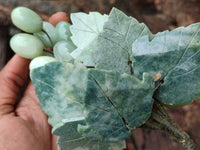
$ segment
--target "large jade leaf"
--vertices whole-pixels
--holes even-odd
[[[116,131],[122,129],[124,124],[130,129],[134,129],[137,127],[142,125],[150,116],[152,108],[153,102],[152,98],[154,87],[154,82],[152,77],[148,74],[144,73],[143,76],[143,81],[139,80],[134,76],[127,74],[121,74],[115,71],[111,71],[97,70],[91,69],[88,74],[89,78],[88,77],[87,92],[85,102],[86,104],[84,110],[87,113],[86,120],[91,126],[98,126],[97,130],[101,133],[106,131],[108,134],[113,130],[113,126],[117,126],[111,138],[117,137],[121,134],[123,134],[120,130],[120,132]],[[115,112],[122,118],[121,123],[116,120],[116,124],[110,119],[106,119],[105,116],[110,116],[107,118],[115,118]],[[110,126],[105,128],[108,123]],[[107,138],[111,135],[107,135],[106,138]],[[107,134],[106,132],[102,134]],[[105,122],[104,124],[103,119]]]
[[[76,139],[66,140],[65,137],[59,137],[57,142],[59,146],[59,150],[124,150],[126,147],[125,141],[114,142],[110,141],[103,141],[95,140],[91,138],[79,137],[81,138]]]
[[[114,7],[111,11],[107,22],[105,22],[103,30],[98,36],[95,42],[94,40],[95,45],[96,44],[92,51],[92,58],[96,65],[96,68],[104,69],[109,70],[114,70],[118,71],[122,73],[129,73],[129,74],[133,72],[131,61],[132,47],[132,43],[138,38],[145,35],[150,35],[148,36],[152,37],[152,35],[147,26],[142,23],[140,23],[135,19],[131,17],[126,16],[124,13],[119,10],[115,8]]]
[[[156,91],[154,97],[158,99],[162,102],[168,105],[183,105],[192,101],[200,98],[200,31],[200,23],[196,23],[189,26],[185,28],[183,27],[178,28],[172,31],[166,31],[159,33],[150,41],[147,36],[140,38],[133,43],[133,56],[135,60],[134,63],[134,74],[139,78],[141,78],[143,72],[148,72],[153,75],[161,73],[160,83],[158,83],[159,88]]]
[[[82,67],[82,66],[77,65],[75,66],[71,64],[64,65],[58,62],[54,62],[32,70],[30,74],[32,82],[33,82],[35,89],[37,95],[39,99],[39,103],[44,112],[49,116],[49,123],[53,126],[60,122],[61,121],[66,118],[69,119],[80,118],[84,117],[81,111],[83,106],[82,105],[84,100],[85,93],[84,89],[86,86],[87,76],[87,72]]]
[[[72,35],[71,39],[77,47],[71,54],[74,58],[78,60],[83,62],[86,66],[94,66],[94,63],[91,57],[92,46],[94,45],[94,41],[100,32],[102,32],[104,23],[107,21],[108,17],[107,15],[101,15],[100,13],[96,12],[91,12],[88,14],[78,12],[80,13],[73,13],[71,14],[71,18],[72,24],[70,28]]]
[[[79,120],[81,119],[75,119],[67,120],[68,119],[64,120],[60,123],[53,127],[52,133],[59,136],[57,142],[60,150],[75,150],[79,149],[84,150],[121,150],[125,148],[126,147],[125,142],[124,140],[120,141],[103,141],[98,139],[98,134],[96,138],[86,137],[77,131],[78,126],[84,122]]]
[[[139,80],[134,76],[126,74],[121,74],[115,71],[110,71],[91,69],[87,69],[80,64],[76,63],[75,64],[63,63],[54,61],[43,66],[31,70],[31,76],[40,105],[43,110],[49,117],[49,122],[53,127],[52,133],[60,136],[58,142],[61,150],[74,150],[81,147],[90,150],[102,149],[100,150],[119,149],[123,147],[122,141],[130,135],[135,128],[142,125],[149,117],[151,113],[153,102],[152,98],[154,87],[154,82],[152,77],[148,73],[143,74],[143,80]]]

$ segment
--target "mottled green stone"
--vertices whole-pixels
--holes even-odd
[[[138,38],[142,36],[147,35],[151,38],[152,34],[149,30],[147,26],[142,23],[140,23],[135,19],[131,17],[126,16],[124,13],[119,10],[115,8],[113,8],[110,13],[109,16],[108,20],[105,24],[103,28],[103,30],[98,36],[95,42],[94,43],[96,42],[96,46],[93,48],[92,53],[92,58],[95,64],[95,68],[110,70],[114,70],[118,71],[122,73],[127,73],[131,74],[133,71],[133,69],[131,65],[132,57],[131,59],[132,47],[132,43]]]
[[[154,97],[158,99],[163,103],[169,106],[181,106],[189,103],[195,100],[200,98],[200,39],[200,23],[196,23],[191,25],[187,27],[180,27],[171,31],[166,31],[156,34],[154,38],[150,41],[148,37],[144,37],[140,38],[133,43],[133,56],[135,60],[133,64],[134,68],[134,74],[139,78],[141,78],[143,72],[147,72],[153,75],[153,76],[159,73],[162,75],[160,79],[157,84],[161,84],[160,85],[155,92]]]

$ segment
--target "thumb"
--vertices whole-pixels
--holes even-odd
[[[13,115],[14,110],[14,106],[15,104],[21,89],[24,85],[28,78],[29,74],[29,64],[30,60],[23,58],[18,55],[15,55],[7,64],[1,71],[0,74],[0,116],[3,115],[12,113]]]

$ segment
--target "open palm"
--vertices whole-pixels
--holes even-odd
[[[20,92],[21,88],[23,87],[26,82],[28,78],[29,72],[28,66],[30,61],[17,55],[15,55],[3,69],[0,73],[0,149],[9,150],[57,150],[56,141],[56,137],[51,135],[51,127],[47,121],[47,116],[43,112],[38,104],[38,99],[34,91],[34,88],[31,82],[30,82],[18,104],[16,106],[16,101]]]

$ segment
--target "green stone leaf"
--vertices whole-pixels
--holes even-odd
[[[142,125],[149,118],[151,114],[153,102],[152,98],[154,86],[154,82],[152,77],[148,74],[145,73],[142,82],[132,75],[126,74],[120,74],[119,72],[113,71],[98,70],[90,69],[88,75],[88,79],[87,92],[86,94],[84,111],[86,119],[87,124],[92,128],[99,132],[103,139],[110,139],[114,140],[125,139],[130,134],[127,129],[133,130],[137,127]]]
[[[63,150],[67,149],[72,150],[80,147],[91,150],[102,149],[100,150],[118,149],[122,149],[122,141],[129,136],[135,128],[142,125],[149,117],[151,113],[153,102],[152,98],[154,87],[154,82],[152,77],[148,74],[144,73],[143,80],[139,80],[134,76],[127,74],[121,74],[116,71],[110,71],[94,69],[87,69],[78,63],[72,64],[53,61],[42,66],[36,67],[31,69],[31,78],[35,88],[36,93],[39,99],[39,103],[44,112],[49,116],[49,122],[53,127],[52,132],[60,137],[58,141],[59,145]]]
[[[65,137],[61,137],[63,136],[59,137],[57,142],[59,146],[59,150],[122,150],[126,148],[126,146],[125,141],[114,142],[110,141],[101,141],[87,138],[83,137],[73,139],[69,140],[66,140]]]
[[[78,61],[82,61],[86,66],[94,66],[94,63],[92,59],[90,54],[92,49],[89,46],[94,44],[93,41],[103,29],[103,26],[104,24],[107,20],[108,16],[106,15],[101,15],[100,13],[96,12],[90,12],[89,14],[81,13],[73,13],[71,14],[71,18],[72,24],[70,28],[72,35],[71,39],[72,39],[73,42],[77,47],[71,54],[74,58],[80,60]]]
[[[85,125],[85,118],[83,117],[73,117],[75,118],[64,119],[53,127],[52,132],[54,134],[60,136],[65,137],[66,142],[67,141],[69,140],[78,138],[83,137],[78,131],[77,129],[79,124]]]
[[[196,99],[200,99],[200,77],[199,79],[200,71],[200,23],[196,23],[184,28],[185,27],[181,27],[171,31],[166,31],[159,33],[150,41],[147,36],[145,36],[137,40],[133,44],[133,56],[135,60],[134,63],[134,74],[140,79],[143,72],[148,72],[153,75],[161,73],[160,85],[156,91],[154,97],[158,99],[165,104],[172,106],[175,105],[183,105],[191,102]]]
[[[35,89],[37,95],[39,99],[39,103],[44,112],[49,116],[49,122],[53,127],[52,133],[59,136],[58,142],[60,150],[74,150],[81,147],[81,149],[94,150],[98,149],[105,150],[122,150],[125,145],[124,139],[121,141],[103,141],[99,139],[100,135],[94,135],[93,129],[89,129],[87,133],[79,130],[83,130],[83,128],[86,124],[85,117],[83,111],[83,105],[86,91],[87,76],[87,70],[83,67],[78,64],[75,65],[53,61],[42,66],[36,67],[31,69],[31,78],[33,82]]]
[[[97,44],[93,47],[92,56],[93,60],[96,65],[96,68],[104,69],[109,70],[114,70],[118,71],[122,73],[132,73],[131,59],[132,47],[132,43],[138,38],[145,35],[149,35],[151,37],[152,35],[148,28],[142,23],[140,23],[135,19],[131,17],[126,16],[124,13],[119,10],[115,8],[113,8],[110,13],[109,16],[108,20],[105,24],[103,30],[98,36],[98,37],[94,43]]]
[[[79,117],[84,117],[82,111],[83,107],[83,103],[85,95],[85,91],[84,90],[86,86],[87,76],[87,70],[85,70],[82,66],[78,65],[67,64],[63,64],[59,62],[54,61],[45,65],[44,66],[32,69],[30,76],[35,88],[36,93],[39,99],[39,103],[44,112],[49,116],[49,123],[53,126],[59,123],[64,119],[71,119]]]
[[[79,149],[84,150],[121,150],[125,148],[126,146],[125,141],[102,141],[96,138],[92,138],[86,137],[80,134],[77,130],[78,126],[85,123],[84,118],[77,118],[69,120],[64,120],[60,123],[53,127],[52,133],[59,136],[57,141],[60,150],[75,150]]]

